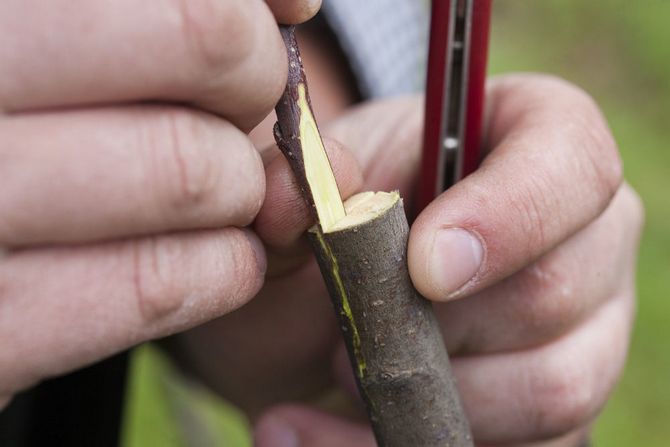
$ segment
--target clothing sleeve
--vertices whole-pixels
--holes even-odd
[[[324,0],[322,10],[326,20],[335,33],[349,61],[362,95],[369,98],[407,94],[422,90],[425,82],[425,70],[427,51],[429,11],[428,2],[420,0]]]

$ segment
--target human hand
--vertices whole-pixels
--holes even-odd
[[[515,445],[574,446],[581,442],[619,377],[625,360],[634,308],[634,276],[637,246],[643,215],[641,203],[630,187],[621,183],[621,166],[616,146],[598,109],[584,93],[561,81],[536,75],[516,75],[497,79],[489,85],[488,154],[479,170],[439,197],[419,215],[412,227],[408,250],[409,269],[417,289],[434,302],[452,361],[462,399],[478,445]],[[408,198],[415,172],[416,156],[420,133],[411,116],[418,115],[418,104],[395,104],[409,113],[389,113],[393,103],[368,106],[337,124],[331,134],[352,148],[360,149],[359,159],[366,168],[366,189],[402,188]],[[305,407],[285,406],[268,411],[257,427],[258,446],[289,445],[271,442],[274,436],[294,437],[306,446],[375,445],[368,428]],[[344,371],[352,384],[345,357],[339,352],[334,368],[342,383]]]
[[[262,284],[266,263],[264,250],[255,235],[244,227],[254,219],[266,191],[262,161],[245,132],[265,117],[277,101],[286,83],[286,53],[273,13],[283,22],[301,22],[315,13],[320,4],[306,0],[208,0],[163,2],[10,0],[0,3],[0,265],[0,408],[13,394],[45,378],[64,373],[145,340],[167,335],[229,312],[253,297]]]
[[[577,445],[608,397],[624,365],[634,306],[634,272],[638,237],[642,223],[642,208],[634,192],[621,181],[621,167],[616,147],[598,109],[584,93],[560,80],[534,75],[517,75],[496,79],[489,87],[488,153],[480,169],[434,201],[413,223],[409,244],[409,268],[416,286],[426,297],[434,301],[468,418],[479,445]],[[255,227],[271,249],[270,278],[258,299],[233,314],[189,332],[184,342],[191,350],[190,364],[222,393],[256,414],[266,405],[284,400],[309,399],[332,386],[331,379],[353,392],[353,378],[314,264],[307,262],[299,238],[310,223],[284,161],[278,157],[267,167],[268,195]],[[376,102],[345,116],[324,132],[354,149],[363,168],[366,190],[399,189],[408,200],[417,171],[421,129],[420,102],[417,98]],[[266,412],[256,427],[257,445],[361,446],[374,445],[367,427],[301,406],[280,406]],[[354,162],[341,149],[331,148],[336,175],[345,198],[359,188],[361,180]],[[447,228],[460,228],[475,235],[474,241],[461,231],[451,230],[455,237],[439,235]],[[239,335],[253,326],[254,338]]]

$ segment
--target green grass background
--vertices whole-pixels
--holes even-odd
[[[647,221],[641,247],[638,275],[638,314],[628,363],[622,380],[595,427],[595,446],[619,447],[630,446],[664,447],[670,444],[670,350],[668,344],[670,273],[670,153],[668,146],[670,134],[670,0],[496,0],[495,5],[489,67],[491,74],[515,71],[542,71],[558,74],[581,86],[591,93],[602,106],[622,152],[626,177],[643,198],[647,213]],[[189,432],[189,439],[200,436],[199,445],[249,446],[251,442],[244,418],[232,408],[223,406],[195,385],[186,390],[171,388],[169,377],[171,372],[158,352],[148,346],[136,351],[122,443],[129,447],[155,445],[179,447],[185,445],[185,431]],[[188,405],[172,405],[177,398]]]
[[[638,272],[638,313],[628,362],[621,382],[596,425],[594,439],[596,446],[670,446],[670,353],[669,341],[670,303],[667,299],[670,287],[670,1],[664,0],[541,0],[497,0],[490,52],[490,73],[497,73],[522,70],[551,72],[566,78],[588,90],[602,107],[619,145],[624,162],[625,176],[642,197],[646,208],[646,226],[641,245]]]

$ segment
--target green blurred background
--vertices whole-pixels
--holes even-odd
[[[540,1],[496,0],[490,62],[490,73],[527,70],[555,73],[581,86],[593,95],[604,110],[622,153],[626,178],[640,194],[646,206],[646,226],[642,241],[638,269],[638,313],[629,358],[623,378],[595,428],[594,445],[607,447],[630,446],[670,446],[670,353],[668,323],[670,319],[670,302],[666,301],[670,289],[670,118],[670,0],[544,0]]]
[[[595,427],[594,445],[607,447],[630,446],[664,447],[670,444],[670,351],[667,341],[670,302],[664,300],[670,288],[670,201],[670,150],[666,149],[670,136],[669,108],[670,102],[670,0],[495,0],[489,68],[491,74],[515,71],[543,71],[557,74],[581,86],[594,96],[606,114],[623,155],[626,177],[643,198],[647,212],[647,222],[642,242],[638,272],[638,315],[628,363],[621,382]],[[182,446],[195,435],[198,445],[250,446],[250,440],[245,419],[232,408],[222,406],[196,385],[187,390],[174,388],[169,379],[171,372],[158,352],[148,346],[136,351],[123,438],[125,446]],[[175,398],[189,405],[174,405]],[[183,421],[178,427],[175,418]]]

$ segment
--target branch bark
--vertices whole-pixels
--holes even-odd
[[[459,400],[439,326],[430,303],[416,292],[409,277],[406,255],[409,228],[399,193],[362,193],[349,199],[346,204],[346,213],[324,226],[323,208],[338,208],[338,204],[324,204],[319,201],[341,202],[338,195],[315,192],[309,176],[333,175],[322,166],[310,174],[311,166],[305,154],[313,151],[304,135],[304,118],[313,116],[308,96],[301,99],[299,93],[306,90],[306,81],[292,26],[281,30],[289,53],[289,74],[287,87],[276,109],[278,122],[275,126],[275,140],[287,158],[305,199],[317,218],[318,224],[308,231],[308,235],[334,306],[361,394],[364,400],[379,446],[446,446],[461,447],[473,445],[469,427]]]

